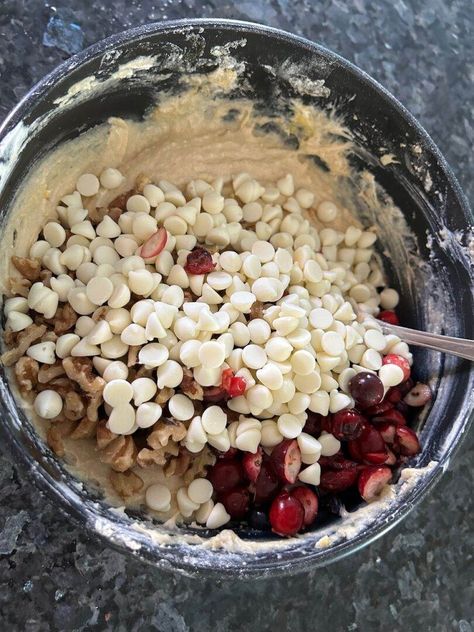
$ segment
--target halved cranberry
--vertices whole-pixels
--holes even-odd
[[[380,433],[385,443],[391,444],[394,443],[396,426],[390,423],[381,423],[377,425],[377,429]]]
[[[385,310],[380,312],[377,318],[387,323],[394,325],[400,325],[399,320],[395,312],[391,310]]]
[[[232,398],[240,396],[244,394],[247,387],[247,381],[242,377],[238,377],[234,376],[233,370],[229,368],[230,369],[225,369],[222,373],[221,384],[221,388],[224,389],[228,396]]]
[[[272,529],[275,533],[284,536],[289,536],[294,535],[302,528],[305,515],[303,507],[298,499],[290,495],[287,491],[283,491],[275,498],[271,506],[269,516]]]
[[[377,464],[384,463],[387,457],[387,453],[385,443],[379,431],[372,426],[368,425],[364,427],[364,428],[359,438],[353,441],[348,441],[349,454],[357,461],[367,462],[371,464]]]
[[[356,402],[357,406],[361,408],[367,408],[379,404],[382,400],[384,396],[384,387],[377,375],[367,372],[360,372],[351,378],[349,382],[349,389],[352,396]]]
[[[261,447],[259,446],[255,454],[248,452],[245,453],[242,460],[242,465],[245,473],[249,481],[255,483],[259,475],[261,469],[263,457],[263,452]]]
[[[212,484],[214,489],[218,493],[222,493],[230,490],[238,486],[243,480],[243,473],[241,465],[238,461],[223,460],[219,460],[208,470],[208,478]]]
[[[184,268],[188,274],[205,274],[213,271],[216,265],[213,261],[211,253],[204,248],[197,246],[188,255]]]
[[[392,364],[398,366],[402,369],[404,377],[404,381],[408,379],[411,371],[410,366],[407,360],[401,356],[394,354],[388,354],[383,358],[382,363],[383,365]]]
[[[394,453],[389,449],[387,449],[387,453],[388,455],[386,461],[383,463],[388,466],[395,465],[397,461],[397,459]]]
[[[362,432],[364,425],[366,421],[364,417],[354,409],[343,410],[336,413],[331,416],[331,432],[338,440],[352,440],[358,438]]]
[[[402,392],[399,386],[394,386],[389,389],[385,397],[386,401],[391,403],[394,404],[398,403],[402,398]]]
[[[307,410],[308,416],[303,431],[306,433],[316,437],[320,437],[321,431],[326,431],[330,432],[330,420],[329,416],[324,416]]]
[[[369,467],[364,469],[360,474],[358,482],[358,486],[359,492],[363,499],[367,501],[372,500],[379,495],[382,490],[390,481],[392,477],[392,471],[387,466],[381,466],[377,467]]]
[[[393,408],[393,404],[386,400],[384,400],[377,405],[364,409],[364,415],[370,418],[379,415],[392,408]]]
[[[219,499],[223,504],[230,516],[235,519],[241,519],[248,513],[250,498],[248,489],[244,487],[238,487],[219,494]]]
[[[399,451],[401,455],[408,456],[413,456],[419,453],[421,448],[418,438],[415,432],[409,428],[405,426],[400,426],[396,428],[396,439]]]
[[[328,469],[332,470],[355,469],[359,468],[359,464],[344,457],[340,452],[330,457],[321,456],[318,462],[323,470]]]
[[[377,424],[382,423],[392,423],[396,425],[406,425],[406,420],[402,413],[398,409],[392,408],[379,415],[372,417],[371,420],[372,422]]]
[[[278,491],[280,484],[277,476],[268,460],[264,460],[255,484],[254,500],[257,505],[262,504],[272,499]]]
[[[298,474],[301,468],[301,453],[296,440],[294,439],[287,439],[275,446],[271,454],[271,463],[278,477],[285,483],[293,484],[297,479]]]
[[[321,474],[320,483],[321,488],[327,491],[335,493],[341,492],[349,488],[355,484],[358,476],[358,470],[354,468],[350,469],[332,470],[323,471]]]
[[[168,235],[166,229],[161,226],[157,231],[148,238],[143,244],[140,249],[140,255],[143,259],[147,259],[152,258],[158,255],[164,248],[167,242],[167,237]]]
[[[309,487],[301,485],[292,489],[290,493],[293,497],[297,498],[303,507],[304,511],[304,516],[303,523],[305,527],[313,523],[318,511],[318,497]]]
[[[427,384],[418,383],[404,396],[404,401],[408,406],[415,407],[420,407],[425,405],[430,400],[432,395],[430,387]]]

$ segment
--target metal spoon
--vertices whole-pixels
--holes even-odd
[[[458,356],[469,360],[474,361],[474,340],[463,339],[444,335],[440,335],[412,329],[401,326],[389,324],[378,319],[384,334],[392,334],[396,335],[402,340],[407,343]]]

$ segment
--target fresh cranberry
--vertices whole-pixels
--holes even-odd
[[[370,425],[366,425],[359,438],[353,441],[348,442],[349,453],[354,460],[371,464],[380,464],[385,462],[387,455],[385,443],[380,432]]]
[[[218,452],[217,455],[219,459],[226,460],[235,460],[238,454],[238,450],[235,448],[231,447],[225,452]]]
[[[197,274],[195,275],[205,274],[213,271],[216,265],[212,259],[211,253],[204,248],[197,246],[188,254],[184,269],[190,274]]]
[[[400,367],[403,371],[404,381],[408,379],[410,376],[411,371],[410,366],[407,360],[401,356],[394,354],[388,354],[382,359],[382,365],[393,364]]]
[[[244,394],[247,387],[247,383],[243,377],[235,377],[231,368],[225,369],[222,373],[221,384],[221,388],[224,389],[228,396],[232,398],[240,396]]]
[[[161,227],[144,242],[140,249],[140,255],[143,259],[147,259],[155,257],[163,250],[166,244],[168,235],[165,228]]]
[[[208,470],[208,478],[212,484],[214,489],[218,493],[222,493],[230,490],[238,486],[243,480],[243,471],[240,463],[236,461],[224,460],[219,460]]]
[[[415,432],[409,428],[405,426],[400,426],[396,428],[396,433],[395,437],[398,450],[403,456],[413,456],[419,453],[421,449],[419,441],[417,436]]]
[[[271,456],[271,463],[278,477],[285,483],[294,484],[301,468],[301,453],[296,440],[294,439],[286,439],[274,447]]]
[[[335,493],[341,492],[353,486],[357,480],[358,474],[358,470],[354,468],[350,469],[332,470],[322,471],[320,481],[320,486],[323,490]]]
[[[378,318],[378,319],[390,324],[395,325],[400,325],[399,320],[395,312],[391,310],[384,310],[379,313]]]
[[[235,519],[242,519],[247,514],[249,507],[249,501],[250,501],[248,488],[243,487],[238,487],[220,494],[219,499],[223,504],[230,516]]]
[[[399,410],[392,408],[379,415],[372,417],[371,421],[376,424],[383,423],[392,423],[396,425],[406,425],[406,420],[403,414]]]
[[[203,387],[203,400],[207,402],[221,402],[227,400],[227,392],[219,386],[213,386],[209,387]]]
[[[275,533],[284,536],[289,536],[294,535],[302,528],[305,514],[303,507],[298,499],[290,495],[287,491],[283,491],[275,498],[271,506],[269,516],[272,529]]]
[[[369,418],[379,415],[393,408],[393,404],[385,399],[377,405],[364,409],[364,415]]]
[[[385,399],[386,401],[391,403],[394,404],[398,403],[402,398],[403,397],[402,392],[398,385],[390,388],[386,394]]]
[[[369,467],[364,469],[360,474],[358,482],[358,486],[359,492],[363,499],[369,502],[379,495],[382,490],[390,481],[392,477],[392,471],[387,466],[380,466],[378,467]]]
[[[415,407],[420,407],[425,405],[431,398],[431,391],[429,386],[421,383],[417,383],[404,397],[404,401],[408,406]]]
[[[255,483],[258,477],[261,470],[262,463],[263,457],[263,452],[261,447],[259,446],[255,454],[248,452],[245,453],[242,459],[242,465],[245,473],[247,477],[250,482]]]
[[[360,372],[351,378],[349,385],[350,392],[358,407],[363,408],[367,408],[379,404],[382,400],[384,396],[384,387],[380,379],[375,374],[367,372]]]
[[[388,444],[393,444],[395,437],[395,432],[396,426],[391,423],[381,423],[377,425],[377,429],[380,433],[384,441]]]
[[[262,463],[261,469],[255,484],[255,502],[257,505],[265,503],[272,499],[278,491],[280,486],[278,478],[269,461],[264,460]]]
[[[303,431],[306,433],[316,437],[320,437],[321,431],[326,431],[330,432],[330,420],[329,416],[324,416],[314,412],[308,411],[308,417],[304,426]]]
[[[250,513],[248,520],[250,526],[255,529],[262,531],[267,531],[271,528],[267,513],[261,510],[253,509]]]
[[[355,469],[360,468],[359,464],[344,457],[344,455],[340,452],[330,457],[321,456],[318,462],[323,470],[329,469],[332,470]]]
[[[304,516],[303,523],[305,527],[313,523],[316,517],[318,510],[318,497],[309,487],[301,485],[291,490],[290,494],[300,502],[304,510]]]
[[[331,432],[337,439],[346,441],[355,439],[359,437],[366,422],[364,417],[354,409],[343,410],[336,413],[331,416]]]

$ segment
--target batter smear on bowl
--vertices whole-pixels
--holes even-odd
[[[299,152],[286,146],[275,133],[263,139],[241,105],[242,118],[219,123],[216,154],[209,152],[209,170],[191,140],[183,145],[191,177],[171,178],[162,160],[149,167],[154,141],[161,138],[164,158],[172,152],[173,125],[166,119],[167,107],[148,124],[159,131],[138,153],[131,140],[141,124],[112,119],[110,132],[98,131],[95,145],[117,143],[122,155],[97,169],[76,174],[69,190],[53,185],[45,195],[47,211],[26,249],[12,249],[12,273],[4,306],[6,351],[1,361],[12,368],[24,405],[30,404],[52,450],[85,472],[93,461],[106,476],[100,480],[129,506],[145,505],[162,520],[172,516],[213,529],[242,520],[254,528],[289,537],[313,526],[321,509],[349,490],[367,502],[375,499],[405,461],[421,450],[416,433],[407,426],[414,408],[423,406],[430,398],[429,388],[411,381],[412,357],[407,345],[394,335],[384,335],[374,316],[395,324],[398,293],[387,287],[375,249],[376,229],[363,229],[340,200],[330,195],[322,168],[307,158],[302,168],[299,154],[309,155],[302,142]],[[237,160],[229,158],[237,134],[248,134],[248,170],[236,169]],[[257,166],[254,148],[269,152],[274,179]],[[323,153],[329,142],[323,133],[311,136],[306,128],[303,136]],[[296,119],[300,130],[309,126],[308,111],[302,106]],[[344,178],[344,162],[335,162],[331,177]],[[212,124],[206,108],[199,110],[203,129]],[[126,158],[137,158],[138,167],[128,168]]]

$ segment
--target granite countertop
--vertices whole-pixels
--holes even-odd
[[[472,432],[434,492],[401,524],[371,546],[327,568],[287,579],[235,582],[198,581],[160,572],[88,538],[16,469],[3,445],[0,452],[0,620],[3,630],[32,632],[55,630],[112,630],[116,631],[157,630],[161,632],[260,630],[389,631],[472,632],[474,625],[473,533],[469,518],[473,509],[474,442]],[[451,164],[472,204],[474,197],[474,124],[472,107],[474,72],[474,24],[471,0],[318,0],[243,0],[239,2],[198,0],[92,0],[83,3],[61,0],[54,6],[40,0],[2,0],[0,7],[0,118],[37,80],[71,54],[114,32],[151,21],[187,17],[225,17],[259,21],[297,33],[319,42],[351,60],[377,79],[402,101],[428,130]]]

